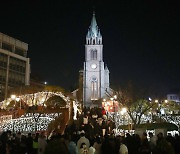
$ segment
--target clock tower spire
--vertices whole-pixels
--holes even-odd
[[[98,28],[95,16],[95,12],[93,12],[93,16],[91,22],[91,24],[88,30],[88,32],[86,36],[86,44],[92,44],[90,45],[97,44],[102,44],[102,38],[99,28]]]

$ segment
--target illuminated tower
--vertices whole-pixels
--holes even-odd
[[[93,18],[92,16],[91,24],[88,30],[88,32],[86,36],[85,53],[85,58],[83,76],[83,101],[85,106],[88,107],[92,105],[94,100],[98,100],[99,99],[105,97],[106,90],[107,91],[109,91],[109,71],[107,67],[107,65],[104,69],[103,55],[103,51],[102,36],[96,22],[95,13],[93,13]]]

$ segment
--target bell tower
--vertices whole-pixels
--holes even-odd
[[[104,69],[103,55],[103,51],[102,36],[100,32],[100,29],[98,28],[95,16],[95,12],[93,12],[91,23],[86,36],[85,53],[85,58],[83,74],[83,99],[84,105],[88,107],[92,105],[92,102],[101,98],[105,96],[105,91],[108,90],[109,92],[109,71],[107,67],[107,65]]]

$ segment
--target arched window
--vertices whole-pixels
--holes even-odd
[[[96,50],[91,50],[91,60],[97,60],[97,50],[95,49]]]
[[[91,80],[91,100],[97,100],[98,99],[98,95],[97,82],[97,78],[96,77],[92,77]]]

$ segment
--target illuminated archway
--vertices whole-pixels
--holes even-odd
[[[65,107],[68,108],[70,107],[70,99],[71,98],[67,97],[60,92],[48,92],[44,91],[42,92],[41,92],[29,94],[17,96],[15,97],[19,98],[19,101],[17,101],[13,98],[11,98],[11,97],[1,102],[0,103],[0,108],[3,109],[7,109],[7,108],[10,103],[10,102],[15,101],[16,101],[16,103],[20,101],[24,102],[27,104],[25,105],[31,106],[35,105],[40,106],[42,106],[46,100],[47,101],[50,98],[54,96],[58,96],[62,98],[66,103]]]
[[[20,131],[35,131],[46,130],[49,123],[53,120],[55,120],[55,117],[59,116],[62,114],[60,113],[64,108],[67,112],[66,117],[67,121],[70,117],[71,106],[72,108],[75,104],[77,107],[79,103],[77,101],[73,101],[73,106],[69,104],[71,103],[71,102],[70,98],[64,95],[60,92],[50,92],[44,91],[42,92],[34,93],[8,98],[8,99],[1,102],[0,103],[0,108],[4,110],[8,110],[8,106],[11,105],[12,108],[15,107],[15,103],[20,105],[20,107],[24,107],[19,103],[24,103],[26,106],[30,107],[33,111],[32,113],[31,110],[30,110],[22,114],[18,117],[14,116],[13,118],[12,113],[13,112],[9,112],[9,115],[11,115],[12,119],[5,121],[4,119],[4,123],[1,123],[0,126],[1,129],[7,131],[5,130]],[[39,107],[50,108],[48,105],[48,101],[49,102],[56,104],[57,101],[61,104],[58,107],[58,112],[54,111],[42,112],[44,111],[39,112],[35,112],[38,110],[34,110],[31,108],[35,107]],[[50,117],[48,116],[52,114],[57,116]],[[53,102],[52,100],[57,100]],[[68,114],[67,110],[68,111],[70,112]],[[17,99],[14,98],[19,98]]]

